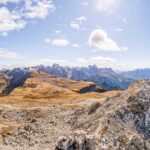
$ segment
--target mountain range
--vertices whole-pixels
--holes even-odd
[[[144,79],[150,79],[150,69],[146,68],[148,69],[138,69],[130,71],[128,71],[120,73],[120,75],[121,75],[128,78],[137,79],[135,80]]]
[[[99,68],[95,65],[93,65],[86,67],[64,67],[57,65],[59,64],[55,64],[51,66],[37,66],[33,68],[35,68],[42,71],[59,76],[63,77],[68,78],[79,81],[90,81],[94,82],[98,85],[102,86],[103,88],[107,90],[118,89],[127,89],[128,87],[133,81],[143,79],[150,79],[150,69],[137,69],[130,71],[123,71],[121,72],[115,71],[111,68]]]
[[[93,82],[100,86],[104,89],[107,90],[122,89],[127,89],[130,83],[132,83],[134,80],[131,78],[129,78],[125,77],[118,73],[114,71],[110,68],[99,68],[95,65],[90,66],[86,67],[64,67],[57,65],[59,64],[53,64],[55,65],[44,67],[46,66],[38,66],[34,67],[35,69],[48,73],[61,77],[67,78],[78,81],[86,81]]]
[[[0,71],[0,79],[1,77],[0,86],[5,88],[9,80],[9,85],[5,91],[7,93],[11,92],[14,88],[22,85],[25,80],[29,77],[31,73],[31,69],[39,70],[40,71],[53,75],[64,78],[67,78],[72,80],[79,81],[92,82],[99,86],[104,90],[123,90],[128,88],[129,84],[131,84],[134,80],[143,79],[150,79],[150,69],[139,69],[131,71],[121,72],[116,72],[110,68],[99,68],[95,65],[86,67],[63,67],[57,64],[55,64],[51,66],[44,66],[42,65],[29,68],[17,68],[10,70],[6,70]]]

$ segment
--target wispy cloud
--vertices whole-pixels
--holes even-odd
[[[83,58],[79,58],[77,59],[77,63],[81,63],[85,65],[89,65],[94,64],[99,66],[103,64],[106,64],[104,65],[116,62],[116,60],[112,58],[108,57],[98,56],[96,57],[92,57],[87,59]]]
[[[128,70],[130,68],[131,70],[131,65],[128,69],[128,66],[124,64],[119,64],[117,60],[113,58],[109,57],[99,56],[95,56],[97,57],[85,58],[80,58],[76,59],[76,62],[72,64],[69,65],[74,66],[82,66],[80,67],[84,66],[95,65],[101,68],[112,68],[116,70]]]
[[[78,23],[74,22],[70,22],[70,25],[72,29],[80,30],[78,29],[80,29],[80,25]]]
[[[127,24],[128,22],[128,20],[124,17],[120,15],[117,15],[117,18],[121,20],[124,24]]]
[[[20,0],[0,0],[0,4],[15,3],[18,3],[22,1]]]
[[[86,1],[81,3],[83,6],[88,6],[88,2]]]
[[[45,42],[52,45],[57,46],[66,46],[70,44],[68,40],[63,38],[53,39],[52,40],[47,38],[46,40],[45,38]]]
[[[13,59],[22,58],[18,53],[11,51],[8,50],[3,48],[0,48],[0,57],[5,58]]]
[[[114,31],[119,32],[123,32],[125,30],[122,28],[115,28]]]
[[[111,13],[113,9],[118,7],[118,6],[120,2],[120,0],[96,0],[95,6],[97,10],[97,11],[110,13],[110,11]]]
[[[87,18],[83,16],[82,16],[78,18],[77,18],[73,21],[70,22],[70,25],[72,28],[73,29],[79,30],[83,22],[87,21]]]
[[[54,59],[44,58],[40,58],[38,64],[40,61],[41,64],[50,65],[57,63],[59,64],[62,63],[67,63],[67,60],[63,59]]]
[[[72,47],[76,48],[80,48],[80,45],[75,43],[71,45],[73,46]]]
[[[61,32],[61,30],[55,30],[54,33],[56,34],[60,34]]]

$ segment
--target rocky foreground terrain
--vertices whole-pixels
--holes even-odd
[[[0,81],[7,84],[1,84],[2,91],[11,91],[9,94],[3,93],[0,98],[0,149],[5,150],[149,150],[150,148],[150,80],[145,80],[137,81],[131,85],[126,91],[105,91],[100,87],[96,86],[94,83],[78,82],[64,78],[60,78],[41,72],[33,70],[27,78],[25,78],[21,84],[17,85],[11,89],[10,82],[12,78],[4,77],[7,79]],[[92,84],[92,88],[88,88],[91,86]]]
[[[91,122],[89,119],[90,124],[87,129],[83,127],[87,123],[86,121],[82,127],[82,133],[74,133],[74,135],[70,137],[63,137],[58,141],[57,150],[66,149],[79,149],[102,150],[149,150],[150,148],[150,90],[150,81],[148,80],[137,81],[137,82],[130,86],[128,90],[122,93],[119,93],[113,97],[105,99],[100,105],[96,104],[91,105],[92,107],[89,107],[88,111],[92,112],[87,114],[92,116]],[[94,117],[96,119],[95,122],[93,121]],[[79,148],[73,148],[77,146]]]

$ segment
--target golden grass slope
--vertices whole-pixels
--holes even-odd
[[[83,101],[87,99],[101,99],[105,97],[113,95],[119,91],[113,91],[100,93],[94,92],[89,92],[82,94],[79,93],[80,90],[91,85],[95,84],[91,82],[80,82],[54,76],[51,75],[46,73],[34,70],[32,70],[32,73],[30,78],[28,78],[22,87],[15,88],[8,96],[2,97],[0,99],[0,104],[12,104],[28,106],[33,106],[46,105],[51,102],[52,103],[57,103],[68,104],[72,103],[76,100],[83,100]],[[96,88],[101,89],[100,87],[96,87]]]

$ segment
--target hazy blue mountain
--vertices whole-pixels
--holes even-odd
[[[150,69],[138,69],[131,71],[123,72],[119,75],[121,75],[127,78],[132,78],[137,80],[142,79],[150,79]]]
[[[98,85],[102,87],[107,90],[118,89],[124,89],[128,88],[129,84],[133,82],[133,79],[128,78],[124,77],[121,75],[117,73],[110,68],[99,68],[95,65],[90,66],[86,67],[64,67],[57,65],[59,64],[53,64],[55,65],[44,67],[46,66],[42,66],[44,65],[34,67],[34,68],[44,72],[52,74],[58,76],[68,78],[73,80],[82,81],[89,81],[94,82]]]
[[[125,74],[120,74],[114,71],[110,68],[99,68],[95,65],[93,65],[86,67],[67,67],[69,66],[63,67],[57,64],[55,64],[51,66],[42,66],[44,65],[32,67],[32,69],[34,69],[45,72],[50,74],[55,75],[59,77],[62,77],[78,81],[85,81],[94,82],[105,90],[114,90],[116,89],[123,90],[128,88],[129,84],[133,82],[132,76],[125,76]],[[4,71],[6,76],[7,76],[7,81],[6,83],[10,86],[6,86],[9,88],[4,90],[7,92],[9,92],[12,90],[16,87],[21,86],[24,82],[30,75],[30,68],[14,68],[16,69]]]

